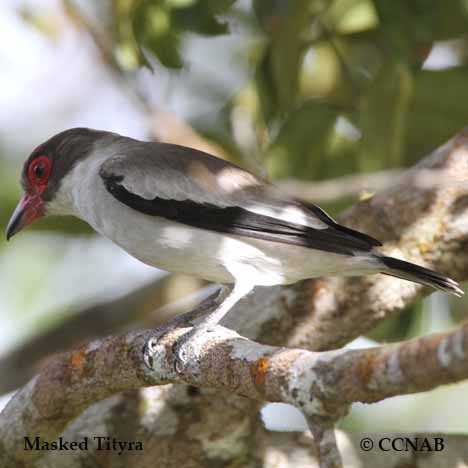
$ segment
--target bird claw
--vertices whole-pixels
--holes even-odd
[[[143,360],[145,364],[150,370],[154,370],[154,356],[157,351],[157,347],[163,335],[167,333],[167,330],[162,329],[159,333],[156,333],[149,338],[144,345],[142,350],[143,356]]]
[[[207,332],[208,328],[205,326],[198,326],[192,328],[192,329],[180,337],[175,343],[172,348],[174,356],[174,368],[176,373],[181,374],[189,367],[194,367],[194,364],[199,364],[199,350],[197,344],[197,338]]]
[[[142,351],[143,353],[143,360],[146,366],[152,371],[153,367],[154,362],[153,357],[155,353],[155,351],[157,340],[153,337],[152,336],[145,344]]]
[[[176,343],[173,347],[174,359],[174,369],[176,373],[181,374],[183,373],[185,368],[187,364],[190,360],[190,355],[192,354],[188,348],[187,344],[180,346]]]
[[[176,373],[181,374],[188,370],[189,367],[194,368],[194,364],[198,364],[199,360],[199,350],[197,344],[197,338],[207,332],[209,328],[203,325],[194,327],[182,336],[173,344],[172,349],[174,357],[174,369]],[[150,370],[154,370],[154,356],[156,355],[158,346],[165,335],[174,330],[172,327],[168,329],[164,329],[150,337],[146,342],[142,350],[144,363]],[[196,373],[192,368],[191,373]]]

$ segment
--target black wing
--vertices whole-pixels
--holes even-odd
[[[106,188],[117,200],[131,208],[147,215],[156,216],[181,223],[190,226],[218,232],[304,247],[346,255],[355,255],[356,251],[370,251],[374,247],[382,244],[378,241],[361,233],[337,224],[320,209],[314,205],[311,212],[327,223],[327,227],[318,229],[255,213],[239,206],[226,206],[222,207],[209,203],[201,203],[188,200],[177,200],[160,198],[146,199],[127,190],[122,184],[125,176],[109,175],[103,177]]]
[[[316,205],[308,202],[300,201],[300,203],[307,209],[316,215],[320,219],[328,224],[335,229],[340,232],[344,235],[351,236],[354,238],[358,238],[367,243],[373,247],[377,247],[382,246],[382,243],[378,240],[368,235],[363,233],[339,224],[334,221],[325,211]]]

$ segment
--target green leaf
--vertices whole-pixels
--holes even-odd
[[[174,25],[178,28],[182,30],[190,31],[205,35],[216,35],[228,33],[228,27],[227,23],[219,20],[217,16],[221,14],[227,13],[236,0],[198,0],[187,7],[172,10],[172,17]]]
[[[468,124],[468,86],[468,67],[464,66],[440,71],[426,70],[419,71],[414,77],[415,86],[413,95],[409,105],[407,140],[408,162],[414,162],[437,147],[442,144]]]
[[[194,32],[205,35],[218,35],[228,33],[228,27],[227,23],[219,21],[216,16],[202,9],[197,5],[189,8],[174,10],[172,14],[172,17],[176,26],[182,30]]]
[[[180,40],[179,34],[172,28],[170,12],[164,4],[164,2],[154,1],[141,1],[133,13],[132,24],[134,37],[137,42],[140,53],[140,58],[143,64],[145,58],[142,50],[147,49],[153,53],[160,61],[163,65],[169,68],[182,68],[182,59],[179,52]]]
[[[387,63],[381,70],[377,77],[362,96],[359,107],[359,126],[362,132],[362,151],[360,157],[360,165],[362,170],[375,170],[391,166],[395,167],[401,164],[405,140],[408,106],[413,86],[413,78],[407,66],[402,63]]]
[[[297,0],[293,2],[266,2],[258,0],[253,3],[257,17],[269,35],[269,43],[265,49],[263,58],[257,70],[256,77],[259,90],[264,117],[267,121],[275,116],[284,114],[296,107],[298,94],[298,76],[304,49],[304,40],[303,35],[310,22],[308,11],[310,0]]]
[[[468,13],[462,0],[443,1],[439,0],[373,0],[380,20],[380,27],[385,37],[389,52],[395,57],[411,63],[419,60],[421,64],[430,49],[433,42],[447,39],[456,38],[468,31]]]
[[[226,13],[236,0],[221,0],[216,2],[212,0],[141,0],[133,10],[132,21],[133,35],[138,45],[137,50],[148,50],[154,54],[164,66],[171,68],[181,68],[183,64],[180,51],[181,39],[186,32],[193,32],[206,35],[218,35],[228,32],[227,23],[220,21],[216,16],[222,13]],[[140,64],[145,64],[145,54],[139,53]]]
[[[311,102],[305,104],[290,114],[286,121],[282,124],[280,132],[269,150],[268,171],[272,178],[285,177],[296,177],[304,179],[317,178],[323,168],[323,164],[330,135],[338,115],[338,109],[321,103]]]

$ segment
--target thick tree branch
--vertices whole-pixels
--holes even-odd
[[[27,341],[0,358],[0,395],[12,391],[25,383],[37,373],[47,358],[55,353],[65,351],[87,342],[113,333],[115,334],[144,327],[155,327],[159,326],[175,315],[195,306],[207,292],[203,290],[197,290],[196,297],[188,297],[202,281],[194,281],[177,288],[177,295],[172,292],[174,282],[181,278],[177,275],[169,275],[153,281],[121,297],[89,305],[78,311],[61,323],[52,325],[51,329],[46,329],[33,336]],[[187,295],[181,300],[174,302],[174,296]]]
[[[315,203],[327,203],[339,201],[340,199],[353,197],[357,199],[363,194],[371,194],[389,189],[394,186],[395,182],[402,174],[402,170],[395,169],[371,173],[355,174],[348,175],[329,180],[317,181],[307,181],[295,179],[284,179],[275,182],[280,188],[293,197]],[[453,186],[454,183],[467,183],[466,178],[462,173],[456,176],[450,172],[438,171],[436,172],[430,169],[420,169],[418,172],[413,174],[412,184],[417,188],[425,190]]]
[[[149,312],[148,308],[154,308],[161,303],[161,289],[167,281],[162,279],[142,287],[120,298],[92,305],[82,309],[67,320],[31,338],[25,343],[4,356],[0,356],[0,374],[2,378],[0,382],[0,394],[9,392],[21,386],[39,370],[39,363],[54,353],[67,350],[82,343],[128,327]],[[137,315],[132,311],[138,311]]]
[[[173,346],[183,330],[172,331],[152,347],[152,370],[145,366],[143,350],[153,335],[153,331],[135,332],[94,342],[76,351],[59,355],[34,379],[16,394],[0,416],[0,437],[1,453],[9,454],[10,458],[2,466],[21,466],[11,464],[29,462],[39,457],[41,452],[24,450],[24,437],[28,436],[31,440],[38,436],[52,441],[63,431],[67,424],[91,404],[118,392],[147,386],[178,382],[219,389],[260,401],[287,402],[301,409],[307,416],[324,460],[323,466],[338,466],[336,450],[330,430],[331,424],[346,414],[352,401],[374,402],[393,395],[416,392],[429,389],[444,383],[454,382],[468,377],[468,324],[453,332],[425,337],[395,345],[363,350],[340,350],[317,353],[299,349],[281,348],[263,345],[247,340],[231,330],[219,327],[197,339],[198,358],[197,363],[181,375],[174,370]]]

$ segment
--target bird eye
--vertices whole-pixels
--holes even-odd
[[[29,167],[29,178],[30,182],[34,185],[46,185],[51,171],[51,161],[48,156],[42,155],[32,161]]]
[[[45,166],[41,163],[37,163],[39,164],[34,165],[33,169],[34,175],[38,178],[42,178],[44,174],[45,170]]]

